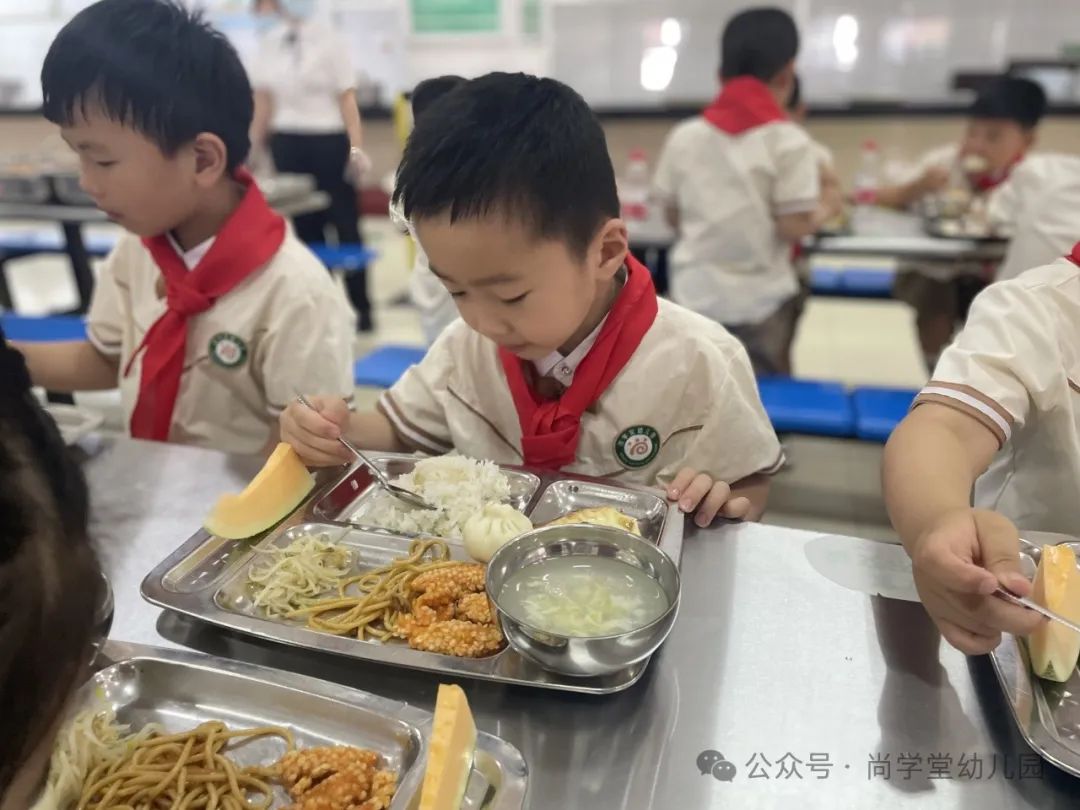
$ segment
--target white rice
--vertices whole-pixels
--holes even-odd
[[[509,481],[494,462],[480,461],[460,456],[444,456],[419,460],[411,473],[393,479],[393,483],[414,491],[437,508],[433,510],[414,509],[386,492],[379,492],[363,520],[392,531],[460,540],[465,522],[487,504],[508,502],[510,498]]]

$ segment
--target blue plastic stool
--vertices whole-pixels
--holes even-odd
[[[914,390],[862,387],[853,392],[857,437],[868,441],[885,442],[899,423],[907,414],[918,392]]]
[[[378,348],[356,361],[354,368],[354,381],[356,385],[383,388],[389,388],[398,381],[408,368],[420,362],[426,354],[427,348],[395,345],[386,345]]]
[[[810,272],[810,288],[812,293],[816,295],[837,295],[841,293],[842,281],[842,272],[832,268],[812,268]]]
[[[841,384],[837,383],[774,377],[758,379],[761,399],[774,428],[779,433],[793,433],[842,437],[854,436],[855,429],[855,416],[850,396]]]
[[[84,319],[80,316],[48,316],[34,317],[6,313],[0,316],[0,326],[9,340],[31,342],[49,342],[86,340],[86,328]]]
[[[895,279],[895,271],[891,270],[863,269],[852,269],[841,272],[841,292],[854,297],[879,298],[891,298]]]
[[[362,245],[352,244],[346,244],[334,246],[323,244],[313,244],[308,246],[317,257],[328,269],[346,272],[356,272],[364,269],[378,256],[377,252]]]

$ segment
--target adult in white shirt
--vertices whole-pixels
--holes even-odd
[[[361,244],[356,187],[370,163],[362,148],[363,130],[356,95],[355,75],[345,43],[325,22],[317,18],[315,0],[258,0],[254,11],[263,20],[269,13],[276,21],[263,35],[250,72],[255,95],[255,111],[252,133],[253,151],[264,154],[268,145],[278,171],[312,175],[319,189],[331,196],[329,208],[294,218],[297,236],[308,245],[327,242],[327,227],[332,227],[338,244]],[[362,331],[371,330],[371,309],[367,291],[366,271],[360,270],[346,274],[346,286]]]
[[[1012,233],[1007,253],[995,276],[995,281],[1009,280],[1030,269],[1047,265],[1070,253],[1080,231],[1080,156],[1050,153],[1039,153],[1028,157],[1014,170],[1008,180],[991,194],[988,205],[988,214],[991,222]]]

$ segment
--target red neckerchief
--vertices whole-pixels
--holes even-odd
[[[1066,258],[1070,259],[1072,262],[1078,266],[1080,266],[1080,243],[1076,244],[1072,251]]]
[[[759,80],[751,77],[741,77],[726,82],[715,100],[702,113],[705,119],[722,131],[732,135],[738,135],[744,132],[772,122],[787,120],[786,115],[767,86]]]
[[[246,187],[244,197],[217,235],[209,251],[196,267],[189,270],[166,235],[143,239],[143,243],[161,272],[165,284],[167,309],[150,328],[125,368],[125,377],[131,373],[135,359],[145,350],[138,397],[131,419],[131,436],[167,442],[182,376],[189,318],[207,310],[220,298],[266,264],[278,250],[285,237],[285,221],[271,209],[249,173],[240,169],[235,177]]]
[[[524,361],[505,349],[499,348],[499,356],[518,415],[522,433],[522,449],[526,466],[557,471],[575,460],[580,436],[582,415],[604,392],[630,359],[653,324],[658,311],[657,296],[648,269],[628,254],[626,261],[627,278],[602,327],[596,341],[576,370],[572,384],[556,400],[545,400],[530,385],[522,365]]]
[[[1008,179],[1015,168],[1024,158],[1026,154],[1022,153],[1002,170],[997,172],[988,172],[973,174],[968,176],[969,182],[974,190],[981,193],[985,193],[994,189],[1003,183]]]

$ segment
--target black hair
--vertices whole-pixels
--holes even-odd
[[[54,424],[30,393],[30,379],[21,355],[7,346],[0,331],[0,336],[0,453],[0,717],[4,717],[4,734],[0,735],[0,798],[4,795],[23,766],[54,729],[71,693],[85,674],[104,590],[99,566],[87,536],[87,488],[79,466],[68,452]]]
[[[757,7],[740,12],[728,21],[721,36],[721,79],[725,81],[741,77],[752,77],[767,83],[796,58],[799,47],[799,35],[794,20],[788,12],[774,7]]]
[[[250,82],[236,52],[223,35],[206,23],[200,13],[189,11],[172,0],[101,0],[75,15],[59,32],[48,50],[41,72],[44,117],[64,127],[96,107],[110,119],[129,126],[154,142],[169,157],[204,131],[219,136],[226,146],[229,172],[245,161],[250,148],[249,131],[253,115],[253,97]]]
[[[801,81],[798,75],[794,75],[793,79],[791,91],[787,102],[786,109],[791,112],[797,111],[801,104],[802,100],[801,85]]]
[[[1012,76],[1002,76],[995,79],[979,93],[969,112],[970,116],[977,119],[1001,119],[1013,121],[1028,129],[1034,128],[1046,113],[1048,104],[1045,91],[1037,82],[1024,78]]]
[[[454,75],[444,75],[438,77],[426,79],[416,85],[409,97],[413,114],[414,121],[420,117],[429,107],[448,93],[465,84],[467,80],[460,76]]]
[[[584,99],[571,88],[555,80],[522,74],[493,73],[467,82],[441,100],[417,120],[397,172],[394,200],[409,220],[449,213],[451,221],[480,217],[497,210],[509,218],[526,224],[538,238],[562,238],[576,255],[582,256],[603,222],[620,215],[615,178],[602,127]]]

